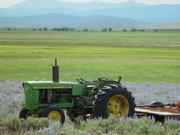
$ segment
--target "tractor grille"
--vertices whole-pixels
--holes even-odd
[[[40,89],[39,92],[39,99],[40,103],[55,103],[62,102],[60,103],[65,102],[72,102],[72,89],[68,88],[62,88],[64,89],[60,88],[62,89]]]

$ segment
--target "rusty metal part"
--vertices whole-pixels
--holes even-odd
[[[136,115],[139,117],[146,116],[150,116],[154,117],[156,121],[164,122],[167,118],[180,120],[180,102],[175,102],[177,103],[169,104],[165,105],[161,107],[158,106],[156,107],[148,105],[146,106],[137,106],[135,110],[136,111]]]
[[[175,105],[178,111],[180,112],[180,102],[177,102]]]

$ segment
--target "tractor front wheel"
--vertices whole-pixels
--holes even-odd
[[[43,117],[47,117],[49,120],[56,121],[61,121],[59,122],[63,125],[65,121],[65,115],[63,110],[55,108],[48,108],[44,110],[42,114]]]

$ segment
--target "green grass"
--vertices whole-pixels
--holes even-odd
[[[81,33],[77,32],[71,33],[39,32],[5,32],[0,34],[0,80],[34,80],[51,79],[51,68],[54,58],[58,58],[60,65],[60,76],[61,80],[72,81],[79,77],[82,77],[86,79],[94,79],[101,76],[106,76],[112,79],[116,79],[118,75],[123,75],[123,81],[130,82],[142,82],[146,81],[151,82],[167,82],[180,83],[180,33],[120,33],[116,32],[108,33],[94,33],[88,32]]]
[[[83,45],[90,46],[142,46],[180,46],[180,33],[176,32],[159,32],[155,33],[151,32],[1,32],[0,35],[0,45],[52,45],[67,45],[72,45],[85,46]]]

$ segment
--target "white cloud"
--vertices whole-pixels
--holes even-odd
[[[180,4],[180,0],[134,0],[137,2],[148,4],[156,5],[157,4]]]
[[[138,2],[148,4],[180,4],[180,0],[135,0],[134,1]],[[88,2],[92,1],[102,3],[102,2],[111,3],[120,3],[128,1],[129,0],[58,0],[61,1],[76,2]],[[27,0],[0,0],[0,8],[4,8],[9,7],[16,4]],[[132,1],[133,1],[133,0],[130,0]]]
[[[180,0],[129,0],[130,1],[134,1],[147,4],[180,4]],[[61,1],[76,2],[88,2],[93,1],[98,2],[102,3],[100,2],[111,3],[120,3],[128,1],[128,0],[58,0]]]
[[[26,0],[0,0],[0,8],[6,8],[18,3],[25,1]]]
[[[129,0],[58,0],[61,1],[74,2],[84,2],[82,3],[87,2],[93,2],[106,3],[119,3],[126,2]]]

